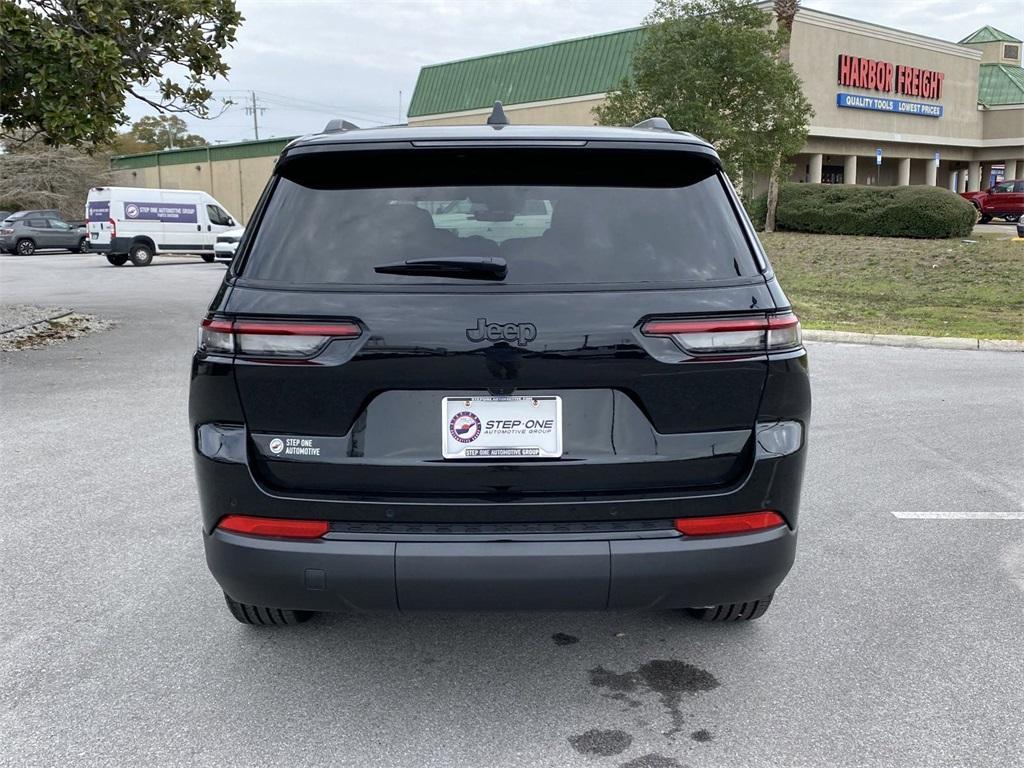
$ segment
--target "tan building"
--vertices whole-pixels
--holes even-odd
[[[959,191],[974,190],[1003,178],[1024,178],[1024,70],[1021,66],[1021,41],[986,25],[957,44],[801,7],[795,19],[790,56],[814,110],[805,149],[792,160],[794,181],[891,185],[932,184]],[[409,109],[409,124],[422,125],[482,123],[496,100],[501,100],[511,121],[524,124],[594,124],[593,110],[630,72],[632,54],[645,35],[642,27],[547,45],[423,67]],[[115,184],[206,190],[246,222],[271,172],[274,160],[289,138],[114,158]]]
[[[987,26],[956,44],[802,7],[795,18],[790,56],[814,110],[804,151],[793,159],[795,181],[894,185],[933,184],[963,191],[1003,178],[1024,178],[1024,71],[1021,67],[1021,41]],[[630,59],[644,32],[639,28],[423,68],[409,110],[409,124],[438,125],[483,121],[494,100],[502,100],[511,122],[593,124],[593,110],[630,71]]]
[[[113,174],[112,185],[155,188],[203,190],[215,197],[224,207],[242,222],[247,222],[270,176],[277,157],[291,138],[275,138],[265,140],[216,145],[208,147],[161,151],[113,158],[111,162]]]

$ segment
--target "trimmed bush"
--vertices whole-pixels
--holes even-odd
[[[918,238],[958,238],[970,235],[976,219],[976,211],[973,205],[958,195],[945,189],[927,186],[908,186],[886,187],[847,185],[786,183],[781,186],[776,220],[778,229],[784,230],[828,234]],[[759,229],[763,228],[767,195],[761,195],[747,206],[751,217]]]

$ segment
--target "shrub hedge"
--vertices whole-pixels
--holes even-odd
[[[847,185],[786,183],[781,185],[776,220],[778,229],[813,233],[918,238],[957,238],[971,235],[977,213],[973,205],[958,195],[945,189],[927,186],[904,186],[888,187]],[[748,212],[759,230],[763,228],[766,209],[766,195],[761,195],[748,204]]]

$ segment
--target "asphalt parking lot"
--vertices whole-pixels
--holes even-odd
[[[0,360],[0,764],[13,766],[132,765],[274,765],[658,768],[724,766],[1010,766],[1024,762],[1024,354],[811,344],[815,404],[797,564],[764,619],[744,626],[702,625],[675,614],[418,614],[321,617],[297,628],[257,631],[231,619],[203,560],[186,416],[188,366],[197,324],[225,269],[190,259],[157,259],[150,268],[111,268],[100,255],[0,257],[0,297],[4,303],[60,305],[114,321],[111,329],[57,346],[8,354]]]

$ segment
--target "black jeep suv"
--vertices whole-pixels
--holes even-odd
[[[807,361],[796,319],[712,146],[657,119],[632,128],[508,126],[499,118],[486,126],[351,130],[347,126],[293,141],[284,151],[201,329],[192,369],[190,411],[207,561],[236,619],[249,624],[293,624],[316,612],[368,609],[687,609],[704,620],[754,619],[763,614],[794,560],[810,401]]]

